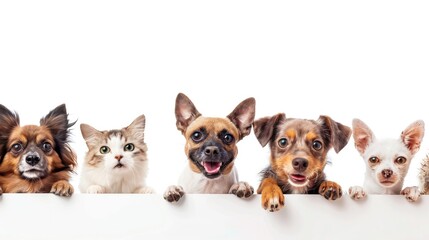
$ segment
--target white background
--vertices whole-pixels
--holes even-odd
[[[167,185],[174,184],[186,162],[184,151],[184,139],[175,126],[174,103],[177,93],[182,92],[188,95],[202,114],[208,116],[227,116],[239,102],[248,97],[256,97],[256,118],[283,112],[289,117],[317,119],[320,114],[328,115],[337,121],[350,126],[353,118],[360,118],[369,125],[378,137],[398,137],[405,126],[420,118],[429,123],[426,85],[429,75],[429,7],[426,1],[183,1],[84,1],[68,2],[56,1],[12,1],[0,3],[0,103],[20,114],[22,124],[36,124],[40,118],[61,103],[66,103],[72,120],[79,120],[73,129],[73,146],[81,164],[87,148],[79,130],[79,123],[87,123],[101,130],[125,127],[141,114],[147,116],[146,139],[149,149],[150,169],[148,184],[161,194]],[[338,181],[344,188],[363,182],[364,164],[351,141],[340,154],[330,153],[333,165],[327,166],[328,178]],[[268,148],[262,150],[253,133],[239,143],[239,154],[236,162],[241,179],[257,187],[259,182],[258,172],[268,164]],[[416,185],[418,168],[422,158],[429,150],[426,139],[410,168],[405,185]],[[72,182],[77,186],[78,174]]]

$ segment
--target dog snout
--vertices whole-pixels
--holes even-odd
[[[27,155],[25,159],[26,163],[32,166],[34,166],[40,162],[40,157],[36,154],[30,154],[28,155]]]
[[[303,158],[295,158],[294,160],[293,158],[292,164],[294,169],[299,172],[302,172],[306,170],[308,166],[308,160]]]
[[[219,155],[219,148],[216,146],[207,146],[204,150],[204,154],[209,157],[213,157]]]
[[[388,178],[389,178],[393,175],[393,171],[390,169],[383,169],[381,173],[382,173],[383,177],[387,179]]]

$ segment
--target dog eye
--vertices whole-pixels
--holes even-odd
[[[203,136],[203,135],[200,131],[196,131],[194,132],[193,132],[191,137],[193,141],[198,142],[202,140]]]
[[[102,146],[100,149],[100,153],[102,154],[106,154],[110,152],[110,148],[106,146]]]
[[[285,148],[287,146],[288,142],[289,141],[285,138],[281,138],[278,142],[279,147],[281,148]]]
[[[375,157],[370,157],[369,160],[370,163],[374,164],[379,162],[379,158]]]
[[[124,147],[124,151],[133,151],[135,148],[134,144],[130,143],[126,144]]]
[[[323,146],[321,142],[317,140],[313,141],[312,145],[313,149],[318,151],[322,149],[322,145]]]
[[[401,156],[395,159],[395,163],[400,164],[405,164],[406,162],[406,158]]]
[[[23,149],[23,147],[21,143],[15,143],[17,144],[13,144],[11,148],[12,153],[16,154],[20,153]]]
[[[227,144],[231,143],[234,139],[234,137],[230,134],[225,134],[223,137],[222,141]]]
[[[52,145],[49,143],[48,142],[44,142],[42,145],[42,150],[45,152],[50,152],[52,149]]]

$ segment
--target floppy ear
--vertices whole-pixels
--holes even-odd
[[[359,119],[353,119],[352,125],[353,131],[353,136],[355,144],[355,147],[361,155],[365,152],[366,149],[369,145],[371,143],[375,140],[375,136],[371,130],[364,122]]]
[[[6,146],[10,135],[12,131],[15,127],[19,126],[20,122],[18,114],[12,112],[4,106],[0,104],[0,164],[2,160],[4,155],[7,151]]]
[[[87,124],[82,123],[81,125],[80,123],[80,127],[82,135],[85,140],[88,147],[88,148],[95,147],[99,141],[99,139],[102,139],[102,132],[99,131],[91,126]]]
[[[323,139],[331,144],[331,145],[337,153],[341,151],[347,144],[351,135],[351,129],[348,127],[340,123],[336,122],[329,117],[327,116],[321,115],[318,120],[319,124],[320,122],[322,126],[322,135],[323,135],[325,139]]]
[[[68,144],[69,138],[70,133],[69,128],[73,126],[76,122],[69,122],[65,104],[62,104],[57,107],[48,113],[45,117],[40,120],[40,125],[44,126],[50,130],[54,138],[55,142],[55,150],[59,155],[62,161],[65,166],[70,167],[70,171],[76,164],[76,157],[74,153]]]
[[[262,147],[265,147],[270,140],[276,135],[276,129],[279,124],[285,121],[286,117],[284,113],[279,113],[271,117],[267,117],[261,118],[257,120],[253,123],[254,131],[255,135]]]
[[[141,115],[135,119],[127,128],[126,126],[126,130],[130,132],[133,137],[142,143],[144,143],[144,139],[145,123],[145,116],[143,115]]]
[[[425,131],[424,127],[424,123],[422,120],[418,120],[409,125],[401,134],[401,140],[410,151],[413,155],[419,150],[420,146],[421,143],[424,136],[424,131]]]
[[[187,128],[191,123],[192,122],[201,115],[196,108],[192,102],[185,94],[181,93],[179,93],[176,98],[175,113],[177,122],[176,123],[177,129],[179,130],[184,134]]]
[[[241,140],[244,137],[250,134],[252,124],[254,120],[255,114],[255,99],[253,98],[248,98],[240,103],[227,117],[227,118],[231,120],[232,123],[239,129],[240,135],[239,139]]]

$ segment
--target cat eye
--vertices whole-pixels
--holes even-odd
[[[194,142],[199,142],[203,139],[203,135],[202,132],[198,131],[196,131],[192,133],[191,137]]]
[[[134,144],[130,143],[126,144],[124,147],[124,151],[133,151],[135,148]]]
[[[312,145],[313,149],[317,151],[321,150],[323,145],[322,144],[319,140],[314,140],[316,141],[313,141]]]
[[[232,141],[233,143],[234,137],[230,134],[226,134],[222,137],[222,141],[226,144],[230,144]]]
[[[100,149],[100,153],[102,154],[106,154],[110,152],[110,148],[106,146],[102,146]]]
[[[21,143],[15,143],[17,144],[13,144],[11,148],[11,152],[14,154],[19,154],[23,149],[23,147]]]
[[[285,138],[281,138],[278,142],[279,147],[281,148],[285,148],[288,144],[288,140]]]
[[[401,164],[399,165],[404,164],[405,164],[407,160],[406,159],[406,158],[401,156],[397,158],[396,157],[395,162],[397,164]]]
[[[50,143],[46,142],[45,141],[42,145],[42,150],[47,153],[51,151],[52,149],[52,145]]]
[[[369,160],[370,163],[375,164],[380,162],[379,158],[372,156],[374,157],[370,157]]]

